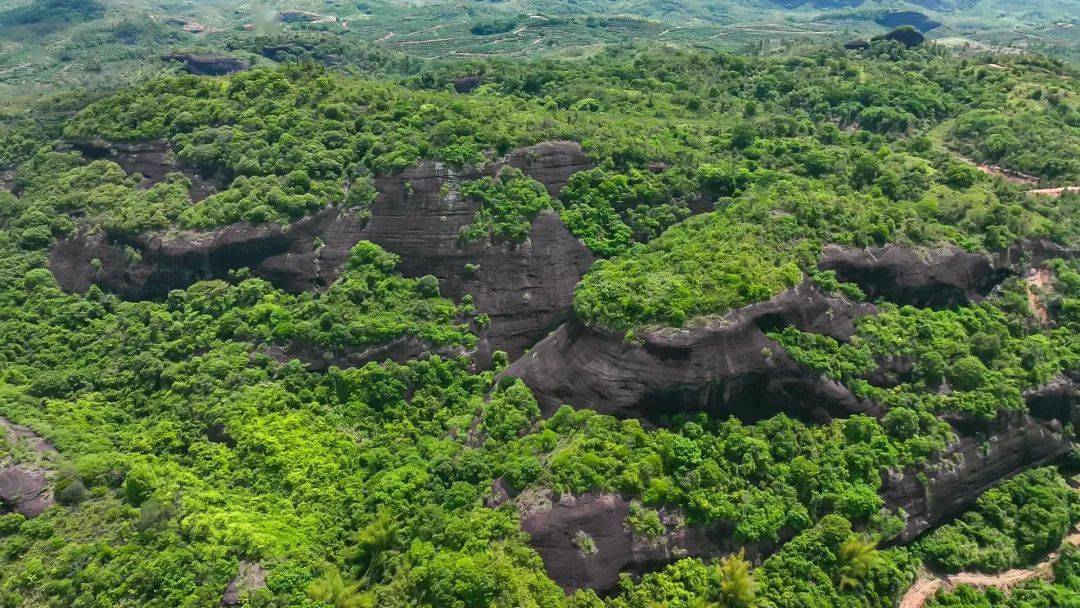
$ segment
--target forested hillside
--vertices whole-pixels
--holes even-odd
[[[1080,73],[1068,62],[1033,54],[957,52],[943,45],[876,39],[851,49],[825,42],[779,55],[647,44],[603,46],[583,57],[421,59],[309,32],[308,44],[221,74],[162,73],[36,101],[0,128],[0,606],[177,606],[702,608],[893,607],[919,582],[953,574],[1044,568],[1013,589],[943,588],[926,606],[1072,606],[1080,595],[1076,550],[1061,546],[1080,521],[1073,428],[1080,402]],[[0,12],[0,28],[47,27],[30,3]],[[61,2],[65,27],[99,18],[95,2]],[[477,36],[513,31],[517,24],[484,23]]]

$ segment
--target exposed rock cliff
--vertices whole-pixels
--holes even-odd
[[[1047,241],[1024,241],[993,255],[968,252],[953,246],[931,249],[917,249],[896,245],[858,249],[826,246],[818,266],[824,270],[834,270],[841,281],[857,283],[870,299],[881,298],[902,304],[930,307],[948,307],[981,299],[1008,275],[1020,273],[1023,264],[1036,263],[1054,257],[1071,257],[1076,252]]]
[[[627,496],[592,493],[577,496],[567,495],[553,503],[548,492],[540,492],[541,501],[532,496],[520,501],[523,529],[530,534],[532,545],[543,558],[548,575],[568,591],[588,587],[603,592],[613,589],[621,572],[639,575],[686,557],[712,558],[744,549],[751,561],[759,561],[778,548],[778,543],[759,543],[746,546],[735,543],[730,529],[720,525],[684,524],[677,510],[661,509],[666,532],[653,542],[634,535],[625,525],[629,505]],[[897,512],[902,508],[907,517],[905,529],[892,543],[905,544],[971,506],[989,486],[1029,468],[1048,464],[1071,449],[1058,420],[1040,420],[1021,412],[1008,412],[983,428],[979,434],[961,437],[927,467],[884,474],[880,493],[887,509]],[[580,537],[585,534],[595,547],[595,552],[582,552]],[[503,488],[496,484],[497,503],[511,499]],[[791,539],[792,531],[783,531],[780,542]]]
[[[712,320],[682,328],[649,329],[636,332],[638,343],[571,321],[536,346],[527,356],[517,361],[504,373],[521,378],[532,388],[546,413],[565,403],[621,416],[654,418],[672,410],[702,410],[754,420],[782,411],[817,419],[871,409],[843,387],[795,363],[763,331],[788,325],[845,340],[853,333],[853,317],[872,311],[868,305],[854,305],[842,299],[825,297],[808,282],[765,302],[754,304]],[[841,281],[857,283],[869,297],[922,306],[944,307],[980,300],[1005,277],[1048,258],[1074,255],[1072,251],[1045,241],[1027,241],[993,255],[972,253],[953,247],[920,250],[894,245],[856,250],[830,246],[825,248],[818,267],[835,271]],[[905,370],[885,370],[874,379],[876,384],[888,384],[889,377]]]
[[[261,564],[245,560],[240,562],[237,574],[227,586],[222,598],[220,605],[226,607],[239,606],[243,604],[246,597],[251,594],[265,588],[268,574]]]
[[[873,410],[872,405],[853,396],[848,389],[794,362],[780,345],[767,337],[764,332],[789,325],[845,340],[854,333],[853,319],[872,308],[822,294],[808,281],[767,301],[753,304],[695,326],[637,331],[638,342],[627,342],[622,335],[610,335],[573,320],[536,345],[527,355],[514,362],[503,374],[522,378],[532,389],[546,415],[565,403],[614,415],[654,419],[669,412],[703,410],[718,416],[733,414],[744,420],[758,420],[783,411],[805,418],[824,420],[831,416]]]
[[[636,535],[625,525],[630,504],[626,498],[617,494],[588,493],[578,496],[567,494],[554,501],[550,495],[523,516],[522,527],[531,537],[531,544],[542,557],[548,575],[568,592],[587,587],[602,593],[615,589],[621,572],[639,575],[686,557],[713,557],[741,549],[746,550],[748,559],[756,561],[776,548],[774,543],[764,543],[748,546],[734,545],[730,531],[720,526],[686,525],[678,510],[660,509],[665,531],[659,538],[650,539]],[[583,551],[580,544],[586,536],[595,550]]]
[[[967,508],[985,491],[998,482],[1028,468],[1046,465],[1069,451],[1071,443],[1062,436],[1060,421],[1054,420],[1038,420],[1023,412],[1007,412],[1001,414],[984,434],[960,437],[934,463],[920,471],[909,470],[884,476],[880,494],[889,510],[903,509],[907,516],[905,528],[895,542],[905,543]],[[920,472],[926,482],[919,481]]]
[[[400,271],[406,276],[434,275],[440,280],[441,294],[456,299],[471,293],[478,310],[489,314],[492,322],[486,333],[490,347],[516,356],[564,321],[571,307],[574,287],[593,261],[593,256],[568,230],[555,213],[542,213],[534,220],[528,240],[522,244],[482,241],[462,245],[458,234],[473,221],[479,203],[456,195],[455,183],[481,176],[481,170],[455,172],[440,163],[425,161],[400,173],[376,178],[377,199],[368,212],[329,207],[287,226],[236,224],[207,232],[151,233],[124,239],[83,229],[57,243],[50,257],[50,268],[66,291],[82,291],[94,283],[130,299],[155,298],[199,280],[224,277],[230,270],[243,267],[285,289],[299,291],[326,287],[338,277],[353,245],[362,239],[371,241],[401,256]],[[547,142],[512,152],[506,159],[484,166],[483,173],[493,174],[506,165],[518,167],[556,194],[573,172],[591,166],[576,142]],[[140,253],[141,259],[133,262],[123,249],[128,245]],[[96,259],[101,261],[97,270],[90,263]],[[316,237],[324,244],[315,248]]]
[[[187,72],[197,75],[210,76],[219,76],[249,69],[252,65],[247,60],[225,55],[208,55],[188,53],[174,53],[161,57],[166,61],[176,61],[182,64]]]
[[[0,417],[0,432],[7,443],[25,447],[33,457],[16,463],[6,459],[0,459],[0,512],[13,512],[34,518],[54,503],[51,477],[52,459],[56,454],[56,450],[51,444],[27,427],[15,424]]]
[[[91,159],[106,159],[116,163],[128,174],[140,174],[143,178],[142,187],[149,187],[164,180],[167,174],[175,172],[184,173],[191,181],[189,195],[192,201],[200,201],[221,188],[221,180],[213,176],[208,176],[177,161],[170,143],[158,140],[141,142],[110,142],[95,139],[82,141],[66,142],[59,147],[63,149],[74,149]]]

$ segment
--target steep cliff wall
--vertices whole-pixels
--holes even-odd
[[[839,280],[858,284],[870,299],[881,298],[901,304],[940,308],[977,301],[987,294],[1007,276],[1019,273],[1025,264],[1036,264],[1052,257],[1072,257],[1076,252],[1047,241],[1031,240],[1017,243],[1006,250],[992,254],[973,253],[953,246],[930,249],[919,249],[896,245],[858,249],[826,246],[818,266],[823,270],[835,271]]]
[[[884,475],[880,492],[887,508],[893,511],[903,509],[907,516],[905,528],[895,542],[906,543],[971,506],[980,495],[996,483],[1028,468],[1045,465],[1068,452],[1071,444],[1063,435],[1061,423],[1056,420],[1039,420],[1024,412],[1007,412],[1001,414],[986,433],[961,437],[931,464],[920,471],[909,470]]]
[[[568,592],[584,588],[594,589],[601,593],[612,591],[617,585],[620,573],[640,575],[686,557],[714,557],[742,549],[749,559],[756,561],[775,550],[777,543],[760,543],[746,546],[733,543],[731,532],[722,526],[688,525],[679,510],[660,508],[660,515],[666,531],[657,538],[645,538],[633,533],[626,524],[630,504],[625,496],[606,493],[588,493],[576,496],[567,494],[555,499],[550,496],[523,517],[521,526],[530,536],[532,545],[542,557],[548,575]],[[592,541],[595,551],[584,552],[578,543],[582,534]]]
[[[239,223],[208,232],[150,233],[127,238],[95,232],[84,227],[55,245],[48,264],[59,282],[67,291],[83,291],[95,283],[128,299],[157,298],[199,280],[225,277],[229,270],[243,267],[289,291],[323,289],[337,279],[354,244],[367,239],[401,256],[400,270],[405,276],[416,277],[430,274],[438,277],[443,295],[456,299],[470,293],[478,310],[492,317],[486,336],[490,350],[501,349],[516,357],[566,319],[572,303],[574,287],[593,261],[591,253],[568,230],[555,213],[541,213],[534,221],[527,241],[520,244],[485,241],[463,244],[458,240],[461,230],[472,223],[479,203],[456,195],[454,183],[497,172],[503,165],[517,166],[556,194],[573,172],[591,166],[578,145],[572,142],[547,142],[512,152],[506,159],[477,170],[457,172],[438,162],[424,161],[399,173],[376,178],[377,199],[368,212],[328,207],[284,227],[274,224],[254,225]],[[128,171],[147,169],[150,182],[167,173],[144,156],[132,161],[123,154],[109,152],[109,158],[127,163]],[[140,259],[133,262],[125,252],[127,246],[140,253]],[[168,159],[168,154],[154,147],[150,153]]]
[[[873,308],[821,294],[810,282],[806,282],[773,298],[685,328],[666,328],[638,331],[635,342],[594,329],[577,320],[572,320],[536,345],[527,355],[514,362],[503,374],[521,378],[531,387],[546,415],[564,403],[622,417],[656,419],[669,412],[703,410],[718,416],[733,414],[745,420],[758,420],[782,411],[804,418],[819,420],[860,411],[873,411],[873,406],[855,397],[842,385],[796,363],[764,332],[790,324],[802,330],[827,334],[843,341],[854,333],[853,319]]]

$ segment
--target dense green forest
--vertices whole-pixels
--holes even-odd
[[[1070,484],[1080,456],[1071,446],[1080,360],[1080,192],[1028,193],[1080,184],[1080,73],[1069,62],[1028,53],[993,54],[878,40],[857,51],[827,41],[779,55],[648,44],[610,44],[581,57],[423,59],[333,36],[342,19],[227,42],[237,54],[280,45],[282,56],[228,76],[183,75],[178,67],[33,99],[6,97],[0,107],[19,107],[0,121],[0,323],[0,606],[176,606],[698,608],[886,608],[928,575],[1029,567],[1058,552],[1049,575],[1005,591],[964,587],[940,592],[926,606],[1072,606],[1080,599],[1080,553],[1062,543],[1080,521],[1080,499]],[[544,217],[555,223],[588,262],[554,326],[534,328],[537,342],[562,323],[622,354],[650,350],[653,335],[680,336],[738,326],[738,313],[792,293],[800,303],[817,294],[835,307],[808,321],[778,314],[759,322],[767,346],[749,354],[717,345],[721,356],[786,361],[811,381],[866,406],[822,420],[776,402],[717,412],[691,400],[655,419],[593,411],[568,398],[552,409],[509,366],[517,355],[490,348],[502,310],[477,302],[508,287],[489,275],[556,246],[531,236]],[[663,548],[665,557],[622,572],[612,589],[567,588],[525,522],[592,494],[629,504],[615,528],[639,554]],[[933,483],[966,466],[957,444],[991,455],[1028,419],[1064,446],[1054,458],[1032,459],[989,482],[962,488],[969,499],[910,536],[920,514],[897,508],[887,480],[910,479],[931,505]],[[829,247],[881,257],[898,249],[930,261],[942,252],[974,262],[953,274],[986,279],[947,303],[872,291],[874,280],[823,269]],[[449,251],[496,251],[484,263],[418,270],[398,242],[372,242],[402,208],[418,226],[431,206],[440,226],[467,209],[467,226],[409,249],[425,261]],[[0,11],[0,31],[40,32],[87,26],[111,14],[112,4],[53,0]],[[158,142],[173,170],[156,181],[126,171],[122,154],[91,154],[100,143]],[[536,143],[579,143],[583,159],[563,182],[537,170]],[[319,289],[297,289],[256,263],[272,254],[288,264],[314,254]],[[167,280],[171,263],[199,278],[146,298],[117,293],[107,281]],[[6,492],[13,471],[41,475],[51,504],[38,513],[19,511],[26,491]],[[469,31],[479,37],[513,33],[528,17],[477,10]],[[579,521],[565,531],[587,565],[609,558]],[[610,27],[585,6],[561,16],[570,31]],[[689,556],[676,543],[696,530],[709,530],[710,551]],[[854,311],[848,332],[820,331],[841,307]],[[324,216],[356,222],[309,238],[310,225]],[[156,46],[166,24],[142,23],[138,45]],[[1074,390],[1048,406],[1030,395],[1066,384]],[[328,253],[349,237],[338,269],[319,266]],[[84,260],[63,257],[96,237],[103,243]],[[210,195],[193,201],[195,179],[216,183]],[[228,243],[255,230],[283,240]],[[222,29],[238,16],[211,2]],[[419,345],[404,356],[379,355],[400,344]],[[707,2],[679,8],[704,20]],[[386,7],[359,3],[355,12],[377,14]],[[350,365],[347,353],[371,353],[370,360]]]

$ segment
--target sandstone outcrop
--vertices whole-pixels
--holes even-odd
[[[677,509],[660,508],[660,514],[666,530],[660,537],[650,539],[634,534],[626,525],[630,504],[625,496],[606,493],[588,493],[580,495],[566,494],[556,500],[548,496],[546,501],[523,516],[522,527],[530,536],[532,545],[542,557],[548,575],[568,592],[588,587],[602,593],[613,590],[617,585],[620,572],[640,575],[686,557],[714,557],[742,549],[746,551],[747,558],[756,561],[775,550],[776,543],[761,543],[747,546],[734,544],[730,530],[725,530],[722,526],[688,525]],[[588,538],[593,547],[588,552],[582,549],[582,538]]]
[[[46,440],[38,435],[30,428],[13,423],[0,417],[0,431],[8,443],[18,445],[28,449],[33,457],[24,461],[15,463],[5,459],[0,462],[0,512],[15,512],[29,518],[35,517],[54,503],[50,474],[51,460],[57,450]]]
[[[531,544],[543,558],[547,574],[568,592],[587,587],[602,593],[614,589],[620,573],[639,575],[686,557],[712,558],[743,550],[752,561],[759,562],[793,536],[793,530],[782,531],[779,543],[767,542],[744,545],[734,542],[732,532],[723,525],[685,524],[677,509],[660,509],[666,532],[654,541],[635,536],[625,525],[630,498],[614,494],[590,493],[553,500],[548,492],[542,492],[540,501],[533,496],[518,500],[523,529],[531,536]],[[971,506],[991,486],[1026,469],[1049,464],[1071,449],[1058,420],[1040,420],[1022,412],[1005,412],[976,434],[961,436],[928,466],[883,474],[880,494],[887,510],[906,514],[904,531],[890,544],[905,544]],[[493,506],[511,499],[509,492],[497,481]],[[581,535],[587,536],[595,551],[582,551]]]
[[[141,186],[147,188],[164,180],[167,174],[175,172],[182,173],[191,180],[189,195],[192,201],[200,201],[223,187],[219,178],[205,175],[179,162],[176,158],[171,146],[168,142],[158,140],[139,142],[109,142],[97,139],[88,140],[67,142],[61,145],[60,149],[75,149],[88,159],[105,159],[116,163],[128,174],[140,174],[143,179]]]
[[[1026,264],[1036,264],[1052,257],[1072,257],[1076,252],[1047,241],[1033,240],[1020,242],[1006,250],[993,254],[972,253],[954,246],[947,246],[935,249],[918,249],[897,245],[852,249],[831,245],[825,247],[818,265],[821,270],[834,270],[839,280],[858,284],[870,300],[880,298],[901,304],[940,308],[977,301],[986,295],[1007,276],[1019,273]]]
[[[175,61],[183,64],[185,70],[191,74],[205,76],[220,76],[249,69],[252,65],[247,60],[225,55],[209,55],[189,53],[173,53],[161,57],[166,61]]]
[[[456,92],[461,93],[467,93],[473,91],[481,85],[482,81],[480,76],[462,76],[464,77],[455,78],[452,83]]]
[[[324,288],[337,279],[354,244],[367,239],[402,257],[399,268],[405,276],[416,277],[430,274],[439,278],[442,295],[455,299],[471,294],[477,309],[490,315],[491,323],[486,333],[490,348],[504,350],[515,357],[565,320],[571,307],[574,287],[593,261],[591,253],[572,235],[554,212],[541,213],[534,221],[528,239],[520,244],[489,240],[462,244],[458,234],[473,221],[479,203],[457,195],[456,183],[496,172],[505,165],[517,167],[556,194],[572,173],[591,166],[578,145],[572,142],[546,142],[518,150],[480,169],[457,172],[440,163],[425,161],[398,173],[376,178],[377,199],[369,210],[328,207],[284,227],[275,224],[255,225],[240,223],[206,232],[152,233],[128,237],[82,229],[58,242],[50,256],[50,267],[64,290],[83,291],[95,283],[128,299],[157,298],[199,280],[225,277],[230,270],[246,267],[285,290],[298,291]],[[129,246],[140,254],[134,261],[124,250]]]
[[[875,41],[882,40],[899,42],[909,48],[920,45],[925,41],[925,37],[920,31],[909,25],[897,27],[884,34],[871,38],[871,41]]]
[[[1050,463],[1069,451],[1071,443],[1063,436],[1060,420],[1039,420],[1024,412],[1002,412],[986,432],[960,437],[932,464],[919,471],[909,470],[884,475],[880,492],[887,509],[894,511],[902,509],[906,515],[905,529],[894,542],[905,543],[971,506],[980,495],[996,483],[1026,469]]]
[[[532,389],[546,415],[564,403],[618,416],[655,420],[669,413],[702,410],[716,416],[736,415],[744,420],[759,420],[783,411],[806,419],[823,420],[856,412],[871,412],[875,407],[853,395],[846,387],[796,363],[765,332],[791,325],[801,330],[826,334],[843,341],[854,333],[853,319],[872,310],[870,306],[824,295],[808,281],[765,302],[756,303],[688,327],[638,330],[635,342],[590,327],[575,319],[564,325],[504,371],[505,375],[522,378]]]
[[[1080,428],[1080,372],[1075,371],[1071,374],[1064,374],[1054,378],[1047,383],[1024,392],[1023,397],[1033,417],[1045,420],[1060,420],[1063,424],[1070,423],[1076,428]]]
[[[222,598],[220,605],[226,607],[238,606],[242,605],[244,598],[250,594],[266,588],[268,573],[259,563],[244,560],[240,562],[237,574],[228,584]]]
[[[14,465],[0,469],[0,503],[6,509],[23,515],[29,518],[35,517],[54,503],[50,485],[44,471],[28,466]]]

